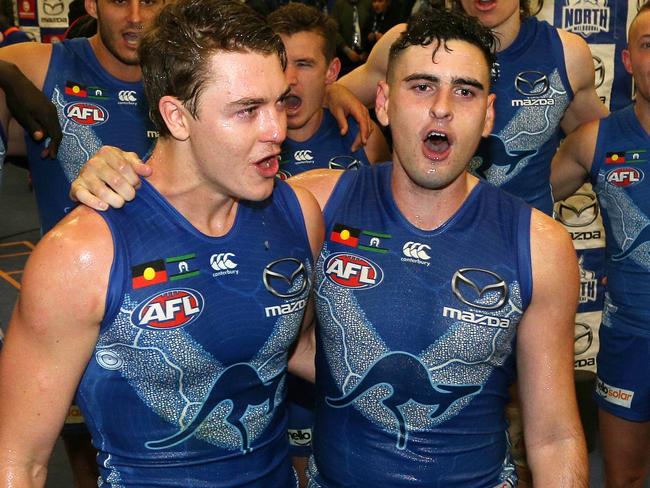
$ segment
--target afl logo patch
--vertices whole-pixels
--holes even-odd
[[[107,110],[101,106],[89,103],[82,103],[76,102],[66,105],[64,109],[65,115],[69,120],[81,125],[91,126],[104,124],[109,119],[109,114]]]
[[[629,167],[621,167],[607,173],[607,182],[613,186],[624,187],[632,186],[640,182],[644,179],[644,174],[640,169]]]
[[[383,271],[379,266],[368,259],[351,253],[336,253],[331,255],[325,260],[324,267],[324,272],[328,280],[335,284],[345,288],[358,289],[368,289],[379,285],[383,279]]]
[[[140,328],[166,330],[182,327],[189,324],[199,317],[204,307],[204,300],[201,294],[195,290],[184,288],[179,288],[159,293],[148,298],[131,313],[131,322]]]

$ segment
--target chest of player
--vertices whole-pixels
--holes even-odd
[[[497,335],[510,335],[520,321],[522,305],[517,258],[510,242],[499,242],[495,233],[483,236],[483,240],[476,240],[466,232],[457,232],[451,229],[432,235],[410,233],[397,227],[364,227],[351,220],[352,225],[337,223],[330,229],[325,246],[317,264],[316,298],[322,334],[337,338],[342,328],[353,334],[355,327],[366,327],[381,338],[390,349],[407,351],[417,354],[451,331],[461,331],[467,347],[480,340],[490,341]],[[476,242],[490,243],[488,248],[476,250]],[[360,321],[345,321],[350,314],[358,314]],[[476,230],[478,239],[482,231]]]

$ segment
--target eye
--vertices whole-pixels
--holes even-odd
[[[257,112],[258,108],[257,106],[249,106],[237,112],[237,115],[242,118],[251,118],[255,116]]]
[[[461,87],[457,89],[457,93],[462,97],[472,97],[474,94],[472,90],[468,88],[462,87]]]

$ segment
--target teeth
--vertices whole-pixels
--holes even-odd
[[[447,138],[446,134],[434,131],[431,131],[427,136],[428,139],[435,138],[433,137],[445,138],[445,139]]]

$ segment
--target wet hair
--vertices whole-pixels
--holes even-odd
[[[249,7],[236,0],[176,0],[167,4],[161,11],[152,28],[144,37],[139,47],[139,54],[145,90],[150,109],[150,118],[162,136],[171,135],[158,109],[158,103],[163,96],[172,96],[181,101],[193,117],[197,117],[200,95],[210,75],[209,62],[213,54],[220,52],[252,52],[267,55],[277,55],[283,69],[286,65],[286,54],[282,41],[262,17]]]
[[[443,9],[426,9],[415,14],[409,19],[406,29],[392,45],[389,53],[388,70],[388,76],[395,61],[406,48],[413,46],[428,46],[434,43],[439,44],[432,54],[434,58],[441,45],[448,51],[447,42],[453,40],[463,41],[475,46],[481,51],[490,70],[490,79],[494,78],[496,39],[490,30],[478,22],[476,18],[468,16],[462,12]]]
[[[281,34],[289,36],[302,32],[314,32],[323,38],[323,53],[328,64],[336,56],[336,40],[338,29],[337,23],[333,18],[314,7],[299,3],[291,2],[279,8],[267,16],[267,20],[272,28],[277,34]]]

